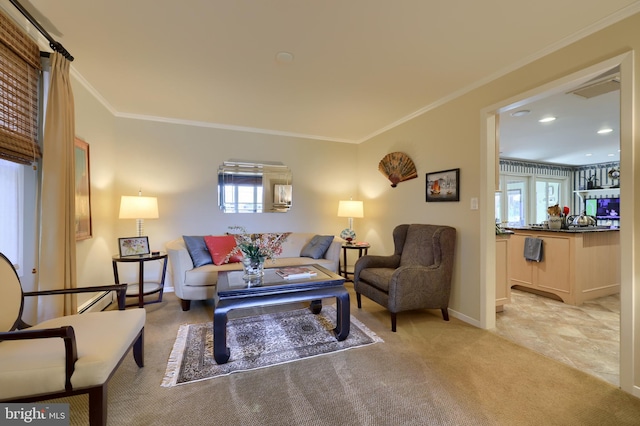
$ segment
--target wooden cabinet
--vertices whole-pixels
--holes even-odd
[[[496,312],[502,312],[504,308],[504,304],[510,302],[509,267],[509,253],[508,246],[510,242],[510,234],[501,234],[496,236]]]
[[[588,300],[620,292],[620,248],[619,231],[570,232],[561,232],[530,230],[514,230],[515,234],[511,236],[509,243],[509,264],[510,270],[509,283],[510,287],[516,285],[557,296],[567,304],[578,305]],[[543,245],[543,255],[541,262],[529,261],[524,258],[524,244],[527,237],[541,238]]]

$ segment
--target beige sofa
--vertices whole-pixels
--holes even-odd
[[[242,270],[242,263],[231,263],[219,265],[209,264],[195,268],[193,262],[182,237],[167,243],[166,247],[170,263],[172,281],[175,293],[181,301],[183,311],[189,310],[191,300],[202,300],[213,299],[215,295],[215,288],[219,271]],[[312,233],[294,233],[290,234],[282,246],[282,253],[275,259],[266,261],[265,267],[269,268],[274,267],[292,266],[308,264],[318,264],[334,272],[339,271],[339,265],[341,246],[344,241],[336,237],[327,250],[323,258],[317,259],[300,256],[301,250],[316,234]]]

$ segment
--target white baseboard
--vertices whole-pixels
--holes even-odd
[[[474,326],[480,328],[480,321],[463,314],[457,311],[450,309],[449,310],[449,315],[469,324]]]

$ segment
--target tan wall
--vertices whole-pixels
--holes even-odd
[[[481,110],[628,51],[640,49],[640,14],[624,20],[451,101],[358,146],[358,171],[360,175],[360,190],[368,209],[368,214],[361,224],[373,245],[372,252],[389,253],[392,249],[391,231],[396,224],[414,222],[448,224],[459,230],[456,268],[450,307],[461,317],[479,323],[481,319],[481,274],[482,244],[481,230],[492,225],[493,205],[492,191],[482,173],[488,161],[482,159],[483,144]],[[425,173],[451,168],[461,168],[461,199],[459,203],[425,203]],[[399,184],[395,189],[390,188],[376,170],[378,162],[386,153],[402,150],[413,159],[419,172],[418,179]],[[626,148],[622,145],[622,169],[625,173],[622,183],[622,196],[633,197],[633,188],[640,183],[635,165],[640,160],[638,150],[630,151],[630,147],[639,143],[638,136],[629,134],[630,123],[625,131],[630,141]],[[640,202],[635,198],[633,205],[626,203],[625,221],[624,226],[633,231],[633,241],[639,242],[640,234],[630,225],[640,223]],[[487,212],[487,223],[482,224],[481,211],[470,211],[471,197],[480,197],[480,208]],[[632,94],[635,113],[632,125],[637,129],[639,124],[638,108],[639,90],[637,84]],[[629,253],[627,276],[631,285],[633,254]],[[640,67],[635,55],[634,80],[640,81]],[[640,347],[640,337],[633,336],[637,354]],[[636,373],[635,383],[640,383],[640,373]],[[640,366],[640,358],[633,363]],[[623,333],[623,339],[632,337]]]
[[[181,235],[225,232],[229,225],[245,225],[251,230],[283,230],[337,233],[346,226],[346,220],[336,217],[337,201],[351,196],[365,200],[365,218],[354,221],[358,239],[372,243],[371,254],[386,254],[392,251],[391,230],[399,223],[438,223],[458,228],[458,247],[451,306],[458,316],[472,323],[480,322],[482,311],[482,230],[491,225],[493,200],[483,175],[481,110],[624,52],[640,49],[640,15],[636,15],[532,63],[359,145],[344,144],[112,117],[84,88],[75,85],[78,136],[91,144],[92,205],[94,238],[78,243],[79,282],[111,280],[110,258],[117,250],[117,237],[133,235],[136,224],[117,220],[120,195],[135,195],[140,187],[145,195],[155,195],[159,198],[160,219],[144,224],[152,246],[161,249],[166,241]],[[294,206],[289,214],[223,215],[216,206],[216,169],[221,162],[232,158],[263,161],[282,161],[293,170]],[[425,203],[425,172],[461,168],[460,202]],[[377,169],[380,158],[392,151],[406,152],[416,164],[419,177],[392,187]],[[638,150],[624,152],[621,167],[623,171],[622,192],[630,198],[639,179],[635,166],[640,160]],[[624,215],[633,242],[640,245],[640,234],[632,225],[640,222],[640,198],[628,203]],[[623,340],[633,340],[636,352],[640,354],[640,338],[623,333]],[[480,210],[470,210],[471,197],[479,197]],[[640,82],[640,67],[636,56],[634,78]],[[640,90],[636,84],[633,99],[636,106]],[[632,124],[638,129],[638,107]],[[633,263],[634,252],[625,253]],[[640,383],[639,372],[633,383]],[[640,143],[636,135],[632,145]],[[483,211],[488,223],[482,222]]]

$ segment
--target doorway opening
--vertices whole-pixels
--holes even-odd
[[[621,79],[631,74],[631,63],[627,54],[592,67],[503,102],[483,111],[486,123],[484,130],[487,144],[485,153],[486,165],[486,194],[487,200],[495,199],[495,193],[498,183],[500,154],[497,149],[500,145],[500,114],[526,109],[527,104],[561,93],[565,93],[602,74],[618,66],[621,68]],[[625,330],[632,330],[632,300],[627,301],[625,295],[630,296],[633,288],[632,265],[632,258],[623,256],[620,262],[621,283],[620,326],[619,336],[627,336],[627,339],[620,339],[620,363],[619,368],[620,386],[629,392],[633,391],[632,334]],[[496,328],[495,298],[496,294],[496,269],[495,247],[490,247],[483,258],[485,269],[483,288],[484,303],[482,311],[481,326],[491,329]],[[631,151],[632,138],[630,132],[624,132],[624,126],[630,126],[632,121],[631,112],[631,96],[623,93],[625,85],[621,82],[620,121],[620,165],[625,161],[621,153],[627,149]],[[631,236],[621,236],[621,251],[632,250]],[[483,235],[487,247],[493,246],[494,237],[487,226]],[[623,218],[627,210],[627,217],[632,220],[633,208],[628,202],[626,208],[623,202],[621,206]],[[484,207],[487,219],[495,215],[495,209],[493,205]],[[621,198],[625,196],[625,189],[620,185]],[[628,199],[632,198],[634,194],[628,193]],[[628,169],[634,166],[630,163]]]

